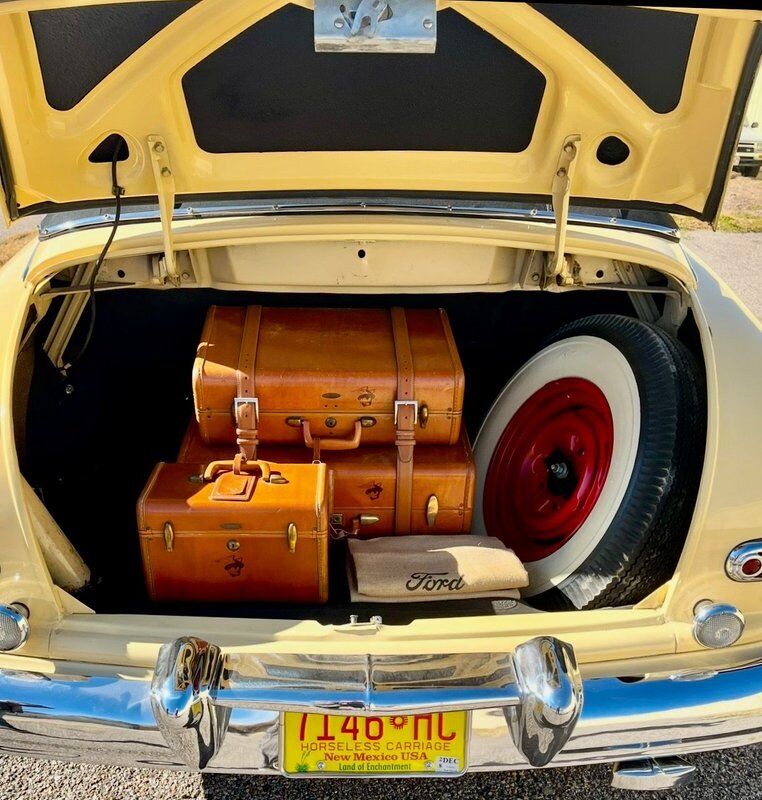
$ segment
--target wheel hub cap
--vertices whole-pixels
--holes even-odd
[[[495,449],[486,475],[483,499],[484,522],[488,533],[501,539],[525,562],[537,561],[557,551],[577,533],[593,509],[603,488],[611,462],[614,434],[611,410],[603,392],[591,382],[580,378],[564,378],[547,384],[526,400],[507,425]]]

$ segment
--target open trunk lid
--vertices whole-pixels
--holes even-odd
[[[0,5],[0,209],[6,218],[70,207],[100,206],[112,199],[110,161],[119,142],[118,178],[127,201],[158,197],[165,207],[183,199],[285,194],[390,194],[473,196],[541,202],[559,193],[558,170],[571,179],[565,190],[574,202],[620,208],[657,208],[712,220],[717,215],[762,46],[761,12],[704,8],[672,9],[589,5],[389,0],[364,28],[354,23],[372,4],[318,0],[316,4],[258,0],[172,0],[76,3],[51,0],[9,0]],[[563,154],[571,141],[575,148],[571,162]]]

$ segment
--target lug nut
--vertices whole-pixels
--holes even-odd
[[[568,477],[569,471],[568,465],[562,462],[556,462],[551,464],[549,468],[551,473],[556,477],[560,479],[564,479]]]

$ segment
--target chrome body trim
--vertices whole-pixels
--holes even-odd
[[[242,217],[276,216],[302,214],[375,213],[498,219],[555,223],[555,216],[550,204],[539,204],[525,208],[501,206],[490,206],[486,203],[470,206],[466,204],[450,203],[437,204],[428,201],[403,203],[367,198],[355,200],[341,198],[334,202],[324,199],[314,201],[285,199],[274,202],[246,202],[215,205],[210,203],[201,206],[183,205],[173,211],[173,221]],[[681,240],[679,228],[626,218],[577,212],[571,209],[568,216],[569,223],[651,234],[677,242]],[[113,225],[113,213],[108,211],[86,215],[75,212],[50,215],[44,218],[39,228],[39,239],[46,240],[71,232]],[[160,222],[158,208],[137,210],[123,209],[120,218],[120,226],[143,223]],[[70,218],[53,221],[50,216]]]
[[[630,761],[712,750],[762,742],[762,661],[750,666],[707,675],[704,680],[676,681],[666,677],[625,683],[613,677],[584,680],[584,704],[573,733],[551,764],[559,766]],[[97,674],[65,674],[74,667],[61,661],[54,676],[31,672],[0,670],[0,752],[93,763],[187,769],[186,761],[171,749],[155,718],[149,681],[123,674],[123,669],[92,668]],[[205,768],[210,771],[261,774],[278,774],[279,711],[237,707],[231,709],[223,742]],[[473,711],[468,763],[473,771],[525,769],[530,765],[516,746],[503,708],[479,708]],[[317,661],[306,655],[317,679],[331,679],[343,670],[341,659]],[[301,657],[292,656],[292,667]],[[450,656],[456,665],[461,656]]]

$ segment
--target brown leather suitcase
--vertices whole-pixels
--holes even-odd
[[[365,446],[356,450],[327,452],[322,455],[333,476],[332,488],[331,521],[334,528],[357,532],[363,538],[395,533],[396,449],[392,446]],[[456,445],[438,445],[417,448],[414,461],[411,526],[405,533],[422,534],[453,534],[470,532],[475,488],[475,469],[472,450],[464,429]],[[228,457],[235,445],[208,445],[202,439],[196,421],[191,420],[177,456],[178,462],[205,464]],[[281,463],[310,463],[313,452],[301,447],[274,445],[259,447],[260,456],[269,461]]]
[[[298,444],[310,439],[321,438],[323,448],[333,448],[338,441],[351,445],[358,430],[360,444],[389,444],[395,442],[395,403],[417,403],[416,443],[423,444],[454,444],[459,438],[465,376],[444,310],[316,309],[212,306],[209,310],[193,371],[193,392],[201,435],[206,443],[236,442],[235,398],[239,397],[239,414],[256,399],[258,414],[257,438],[266,444]]]
[[[327,472],[324,464],[274,464],[236,460],[235,470],[231,461],[210,464],[160,463],[154,470],[137,504],[138,527],[146,582],[150,597],[157,601],[243,602],[247,601],[321,603],[328,599],[328,517]],[[205,469],[207,480],[199,479]]]
[[[365,309],[309,309],[212,306],[208,313],[193,370],[193,394],[201,435],[206,443],[236,442],[246,459],[255,459],[259,441],[275,444],[302,444],[313,449],[313,459],[319,459],[321,451],[354,449],[361,445],[394,443],[397,449],[395,531],[406,534],[412,529],[414,445],[455,444],[460,434],[464,384],[463,371],[445,310]]]

